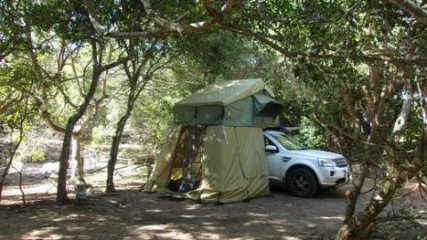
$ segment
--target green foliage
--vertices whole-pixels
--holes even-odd
[[[9,63],[0,64],[0,84],[1,88],[4,93],[8,91],[21,91],[30,85],[28,83],[35,82],[38,80],[34,75],[31,64],[23,59],[20,60],[16,60]]]
[[[102,125],[94,126],[91,132],[91,143],[97,145],[101,144],[99,145],[107,144],[111,143],[111,137],[114,136],[114,130],[112,126],[107,126],[100,124]]]
[[[178,39],[176,46],[183,54],[183,58],[190,63],[194,64],[204,73],[214,76],[218,76],[220,75],[228,79],[228,75],[232,72],[238,71],[238,68],[245,65],[244,63],[250,61],[244,51],[249,52],[248,49],[239,38],[228,32],[221,32],[217,33],[207,33],[199,35],[192,35],[186,38]]]
[[[152,93],[146,93],[141,100],[145,98],[151,99],[150,104],[143,105],[143,108],[139,108],[135,109],[135,115],[141,115],[140,122],[142,119],[143,128],[147,130],[148,136],[146,143],[152,144],[157,147],[160,147],[163,142],[165,136],[172,124],[172,108],[174,103],[181,98],[174,96],[167,96],[161,97],[156,95],[161,93],[154,93],[155,95],[153,97]],[[135,120],[132,121],[135,123]]]
[[[45,160],[45,154],[46,156],[45,152],[41,151],[40,151],[33,149],[33,151],[31,153],[31,161],[34,163],[41,162]]]
[[[321,129],[312,121],[308,118],[303,116],[300,122],[300,130],[297,137],[305,145],[310,148],[325,148],[325,147],[327,143],[326,138],[321,134],[323,133]]]
[[[4,0],[0,2],[0,39],[0,66],[3,60],[9,55],[13,53],[13,49],[19,49],[25,46],[26,42],[23,36],[23,34],[25,31],[24,27],[20,18],[23,14],[20,10],[24,4],[23,1]]]

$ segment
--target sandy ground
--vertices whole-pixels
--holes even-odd
[[[315,199],[301,199],[292,197],[280,191],[273,192],[271,196],[255,199],[248,202],[221,205],[209,204],[199,204],[189,200],[175,199],[163,195],[143,193],[126,189],[114,195],[101,195],[89,197],[87,202],[70,204],[60,207],[56,207],[51,199],[43,201],[26,208],[16,207],[3,208],[0,212],[0,238],[5,239],[332,239],[338,228],[343,218],[342,213],[345,206],[345,201],[340,193],[328,192]]]
[[[157,193],[144,193],[138,191],[145,179],[130,179],[125,177],[135,173],[140,168],[121,166],[115,177],[119,192],[112,194],[103,193],[104,182],[106,178],[105,171],[98,171],[87,176],[87,181],[94,186],[85,202],[78,202],[74,200],[69,204],[59,207],[54,203],[56,187],[54,179],[33,174],[25,176],[23,184],[27,205],[23,207],[20,192],[16,185],[19,179],[17,174],[11,174],[0,207],[0,239],[165,239],[333,239],[342,221],[346,205],[345,190],[351,188],[350,184],[336,190],[321,191],[315,198],[305,199],[293,197],[280,188],[273,188],[270,195],[248,201],[229,204],[202,204]],[[427,239],[427,222],[425,228],[414,230],[416,234],[410,236],[403,230],[394,238],[386,238],[390,235],[385,231],[380,239]],[[417,206],[419,211],[427,210],[426,206],[421,203]],[[32,164],[28,169],[35,174],[37,168]],[[70,187],[70,200],[75,198],[72,187]]]
[[[143,166],[130,165],[127,159],[116,166],[115,181],[118,192],[113,194],[104,194],[108,154],[89,149],[85,154],[85,159],[89,159],[86,181],[93,186],[88,193],[88,200],[76,203],[73,184],[69,184],[69,196],[71,203],[59,207],[55,203],[56,183],[55,174],[59,166],[53,161],[60,146],[60,140],[43,137],[34,141],[23,149],[23,154],[30,152],[32,148],[45,149],[48,161],[41,164],[31,163],[24,164],[17,162],[7,178],[0,204],[0,239],[99,239],[103,240],[116,239],[278,239],[333,239],[343,220],[347,201],[344,192],[352,187],[350,183],[336,190],[321,191],[314,198],[306,199],[293,197],[281,188],[271,188],[271,195],[244,202],[220,205],[214,204],[202,204],[189,200],[173,198],[163,194],[138,192],[146,179]],[[417,228],[411,228],[405,221],[398,221],[394,224],[382,226],[376,239],[427,239],[427,220],[422,220]],[[390,211],[409,204],[413,208],[407,208],[415,214],[427,214],[427,205],[415,191],[404,199],[396,202],[388,210]],[[25,194],[26,205],[23,207],[21,192],[19,188],[19,173],[22,173],[22,189]],[[360,207],[370,198],[370,194],[366,194],[362,197]],[[0,135],[0,150],[5,147],[6,140]],[[412,192],[413,186],[409,185],[405,192]],[[127,146],[127,150],[135,150],[136,146]],[[370,189],[369,182],[364,189]],[[0,165],[0,173],[5,168]]]
[[[138,192],[143,180],[128,180],[123,177],[136,169],[129,167],[117,171],[116,181],[119,191],[114,194],[102,193],[106,173],[100,171],[87,177],[87,181],[94,186],[85,202],[79,203],[73,200],[72,203],[59,207],[54,203],[56,187],[54,179],[27,174],[23,184],[27,206],[22,206],[20,191],[16,186],[18,179],[16,174],[12,174],[4,191],[0,209],[0,239],[332,239],[341,224],[346,203],[344,189],[323,191],[315,198],[305,199],[293,197],[280,188],[274,188],[269,196],[232,204],[202,204],[189,200],[174,198],[163,194]],[[70,200],[75,198],[73,190],[70,186]],[[32,164],[30,172],[36,172]]]

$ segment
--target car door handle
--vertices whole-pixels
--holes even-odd
[[[282,161],[285,162],[287,162],[291,160],[293,158],[289,157],[282,157]]]

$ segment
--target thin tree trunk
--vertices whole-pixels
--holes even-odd
[[[56,201],[58,205],[61,205],[68,202],[67,189],[66,190],[67,180],[67,171],[69,164],[70,148],[70,144],[72,139],[73,131],[74,127],[78,121],[85,113],[90,103],[94,96],[99,82],[100,74],[101,73],[97,67],[94,67],[94,71],[89,91],[88,92],[83,103],[79,108],[77,112],[69,118],[65,130],[64,137],[61,154],[59,160],[60,162],[59,167],[57,193]]]
[[[1,177],[0,184],[0,201],[1,203],[3,187],[5,183],[6,177],[8,174],[17,151],[22,142],[24,134],[24,127],[23,125],[25,121],[27,116],[28,106],[28,97],[25,102],[25,106],[23,115],[19,123],[19,139],[15,146],[11,149],[11,154],[9,158],[9,160],[3,173]],[[31,86],[32,88],[32,84],[31,82]],[[12,143],[12,138],[11,141]]]
[[[371,119],[371,128],[367,139],[369,144],[365,146],[364,153],[365,161],[359,181],[354,190],[346,194],[349,200],[346,211],[344,220],[336,236],[336,240],[344,240],[362,239],[363,236],[374,221],[377,216],[388,203],[390,199],[384,198],[380,201],[375,200],[375,198],[371,198],[370,202],[364,210],[356,213],[356,205],[369,171],[368,167],[373,165],[371,158],[376,158],[375,156],[381,157],[383,152],[383,148],[369,145],[370,144],[376,144],[381,143],[381,131],[380,124],[372,119],[378,119],[377,115],[379,111],[374,111],[380,109],[382,105],[381,103],[384,99],[377,98],[378,86],[377,88],[378,80],[378,74],[377,69],[371,69],[371,74],[373,81],[371,87],[372,97],[367,107],[369,119]],[[389,192],[388,189],[382,189],[378,195],[388,196]]]
[[[131,115],[131,112],[133,107],[129,107],[129,104],[128,107],[126,114],[121,118],[117,124],[116,129],[115,135],[113,138],[112,144],[110,152],[110,158],[108,163],[107,178],[107,183],[106,192],[114,192],[115,190],[114,179],[114,174],[115,166],[117,162],[117,158],[119,150],[119,147],[122,135],[127,121]]]
[[[413,93],[410,80],[408,82],[406,88],[405,96],[405,100],[403,102],[400,113],[396,121],[393,129],[393,133],[396,133],[400,131],[404,128],[406,127],[412,106],[413,102]]]
[[[127,108],[125,113],[118,122],[116,126],[115,137],[114,135],[110,151],[110,158],[108,163],[107,176],[106,192],[111,192],[115,191],[114,176],[115,166],[117,162],[117,158],[119,150],[120,143],[124,129],[128,120],[130,117],[134,107],[135,102],[144,88],[146,84],[151,77],[151,74],[146,75],[144,79],[144,83],[138,87],[138,82],[141,72],[142,68],[145,66],[152,55],[152,49],[150,49],[144,59],[142,63],[136,66],[138,61],[132,61],[133,69],[131,73],[129,66],[126,64],[124,64],[124,68],[129,81],[130,89],[127,102]],[[135,46],[134,47],[135,42],[130,40],[130,52],[127,54],[137,56]]]
[[[13,168],[18,172],[19,176],[19,189],[21,193],[21,198],[24,206],[25,204],[26,206],[25,192],[23,191],[22,184],[23,181],[21,180],[23,179],[22,176],[22,172],[18,169]]]
[[[69,119],[67,123],[66,130],[64,136],[62,148],[61,153],[59,160],[59,166],[58,179],[57,192],[56,201],[58,205],[61,205],[68,202],[67,189],[66,190],[67,180],[67,171],[69,164],[69,159],[72,135],[73,130],[74,126],[78,119],[78,116],[75,115]]]
[[[107,174],[106,192],[115,192],[114,177],[115,166],[117,162],[117,158],[119,150],[120,143],[124,129],[126,125],[127,121],[130,117],[136,100],[146,84],[144,84],[140,87],[138,91],[137,90],[138,79],[140,75],[140,71],[143,65],[140,65],[139,69],[132,75],[129,70],[125,65],[125,70],[129,79],[130,87],[127,103],[127,108],[125,113],[120,119],[117,123],[116,128],[115,135],[113,139],[110,151],[110,158],[108,163]]]
[[[347,205],[345,218],[336,236],[336,240],[344,240],[362,239],[363,236],[374,221],[377,216],[388,203],[390,198],[384,198],[380,201],[376,201],[375,198],[372,198],[366,208],[361,212],[356,212],[356,205],[369,171],[369,166],[372,166],[372,162],[371,158],[375,158],[375,156],[381,156],[384,148],[368,145],[366,145],[364,150],[366,159],[362,171],[359,182],[353,191],[347,194],[349,201]],[[368,143],[376,143],[380,142],[380,129],[379,125],[373,123],[368,139]],[[390,195],[388,189],[384,189],[377,195],[386,196]]]
[[[72,178],[76,176],[74,175],[77,175],[79,181],[85,183],[84,174],[84,163],[83,159],[81,155],[81,138],[80,134],[73,134],[72,141],[72,157],[71,161],[74,161],[75,165],[77,169],[77,174],[73,174]]]
[[[361,174],[358,180],[359,181],[355,186],[354,190],[348,190],[346,193],[349,203],[348,201],[345,214],[345,220],[344,218],[343,224],[350,222],[356,210],[357,202],[358,198],[360,195],[367,176],[369,170],[367,166],[363,166],[361,170]]]
[[[11,157],[10,157],[8,162],[1,177],[0,184],[0,203],[2,199],[2,195],[3,187],[5,183],[6,177],[8,174],[12,164],[14,158],[13,153]]]
[[[425,86],[426,80],[422,81],[422,79],[418,79],[416,82],[417,87],[419,96],[419,103],[421,107],[422,112],[421,114],[423,121],[423,122],[426,126],[427,122],[427,93],[426,84]]]

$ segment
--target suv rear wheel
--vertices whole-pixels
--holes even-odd
[[[300,197],[311,197],[315,195],[318,190],[318,186],[316,177],[309,169],[303,168],[298,168],[291,170],[291,171],[286,179],[286,187],[291,194]]]

